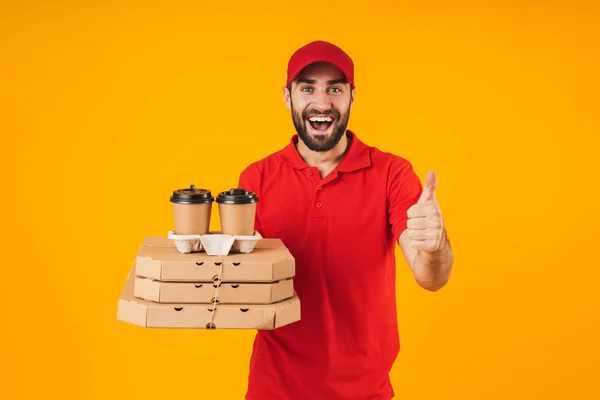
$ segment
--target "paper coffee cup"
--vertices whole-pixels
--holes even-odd
[[[175,227],[174,231],[178,235],[202,235],[208,233],[210,224],[212,205],[214,198],[209,190],[197,188],[192,184],[190,188],[174,190],[170,200],[173,205],[173,211]]]
[[[224,192],[220,192],[216,199],[219,209],[219,213],[222,233],[232,235],[244,235],[249,236],[254,234],[254,226],[258,196],[254,193],[240,188],[236,188]]]

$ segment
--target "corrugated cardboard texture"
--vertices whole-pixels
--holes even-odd
[[[280,239],[262,239],[258,241],[253,252],[247,254],[241,253],[231,253],[226,256],[210,256],[203,252],[183,254],[178,252],[173,241],[165,237],[147,237],[139,251],[136,260],[136,267],[138,276],[164,281],[181,282],[211,282],[220,273],[223,282],[272,282],[294,277],[295,273],[295,260],[289,251]]]
[[[271,330],[300,320],[301,315],[300,304],[298,297],[267,305],[245,304],[218,304],[215,310],[213,305],[193,304],[168,304],[151,302],[134,297],[135,268],[132,268],[118,303],[117,320],[149,328],[194,328],[207,329],[213,321],[215,329],[252,329]]]
[[[217,288],[217,283],[187,282],[163,282],[141,277],[136,277],[134,285],[134,296],[150,301],[164,303],[194,303],[211,304],[215,297],[220,304],[268,304],[291,298],[295,295],[292,278],[272,283],[223,283]]]

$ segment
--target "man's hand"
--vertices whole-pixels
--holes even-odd
[[[429,171],[426,177],[422,194],[417,203],[410,207],[407,212],[408,220],[407,224],[408,232],[408,237],[411,239],[410,244],[414,249],[428,253],[436,252],[441,247],[444,230],[444,226],[441,211],[435,196],[435,192],[437,184],[437,180],[435,172]]]
[[[447,283],[453,263],[453,253],[445,229],[440,208],[435,196],[437,181],[435,172],[431,171],[426,176],[423,192],[417,203],[410,207],[407,212],[407,228],[400,236],[400,242],[404,255],[412,270],[417,283],[424,288],[431,291],[437,291]]]

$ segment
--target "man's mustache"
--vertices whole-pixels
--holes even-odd
[[[304,111],[302,115],[304,119],[308,119],[312,116],[330,116],[336,119],[340,119],[340,114],[338,111],[331,109],[323,111],[313,109],[311,110]]]

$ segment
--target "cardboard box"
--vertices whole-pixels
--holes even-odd
[[[136,276],[134,284],[134,296],[145,300],[163,303],[195,303],[212,304],[215,297],[219,304],[238,304],[242,303],[253,304],[270,304],[294,297],[293,279],[291,278],[272,283],[224,283],[220,285],[210,282],[206,283],[198,282],[164,282]]]
[[[293,277],[295,273],[295,260],[289,251],[280,239],[260,239],[251,253],[231,253],[226,256],[210,256],[203,252],[183,254],[178,252],[173,241],[165,237],[147,237],[139,251],[136,260],[136,268],[138,276],[164,281],[181,282],[211,282],[220,275],[222,282],[273,282]]]
[[[267,305],[235,304],[220,304],[216,306],[199,304],[170,304],[151,302],[134,297],[135,268],[132,268],[119,300],[118,305],[117,320],[148,328],[190,328],[213,329],[249,329],[272,330],[300,320],[301,316],[300,301],[296,295],[290,299]]]

